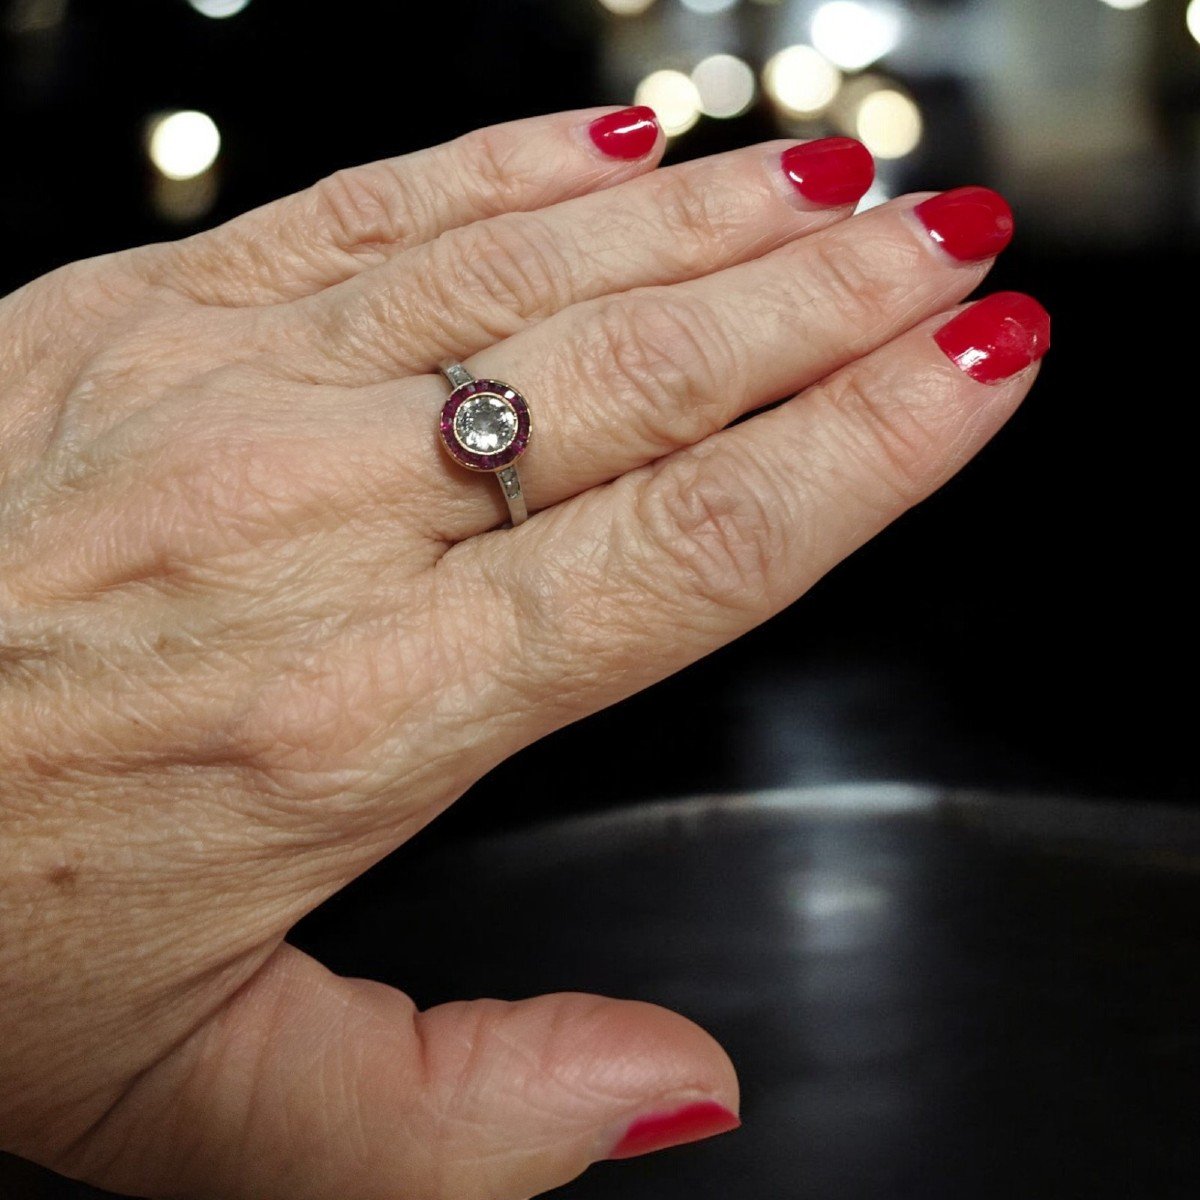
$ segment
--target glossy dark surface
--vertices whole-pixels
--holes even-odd
[[[687,1013],[722,1038],[738,1064],[744,1088],[743,1129],[705,1144],[620,1163],[602,1164],[559,1193],[563,1200],[791,1200],[1000,1200],[1086,1197],[1090,1200],[1193,1200],[1200,1186],[1200,822],[1188,813],[880,787],[828,789],[641,807],[441,849],[414,845],[310,920],[297,939],[340,971],[366,974],[407,987],[422,1005],[457,997],[584,989],[657,1001]],[[73,1185],[27,1182],[0,1194],[32,1198],[94,1195]]]

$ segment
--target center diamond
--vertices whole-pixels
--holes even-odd
[[[513,406],[500,397],[492,394],[485,393],[470,398],[461,404],[454,418],[454,434],[459,443],[469,451],[481,454],[494,454],[507,448],[515,438],[518,428],[518,416]]]

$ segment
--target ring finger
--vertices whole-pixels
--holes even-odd
[[[905,198],[795,242],[760,259],[689,282],[637,290],[573,307],[470,358],[465,365],[478,377],[504,380],[528,392],[536,428],[531,450],[518,464],[529,509],[549,506],[682,447],[697,443],[742,415],[810,385],[970,294],[1012,235],[1012,213],[1001,197],[983,188],[969,188],[934,196]],[[508,515],[498,488],[466,473],[434,449],[430,433],[447,389],[423,387],[397,414],[409,438],[430,448],[421,461],[432,534],[452,542],[494,526]],[[394,387],[385,400],[395,406]]]

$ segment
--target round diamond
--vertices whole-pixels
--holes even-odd
[[[461,404],[454,418],[454,434],[458,442],[470,452],[482,454],[494,454],[505,449],[513,442],[518,430],[518,416],[513,406],[498,395],[485,393],[470,398]]]

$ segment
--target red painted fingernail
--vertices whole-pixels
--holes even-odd
[[[784,173],[800,196],[814,205],[825,207],[837,207],[856,203],[869,189],[875,177],[874,159],[863,144],[851,138],[831,137],[801,144],[789,148],[781,154],[781,163]]]
[[[1051,319],[1046,310],[1035,299],[1020,293],[1007,292],[995,294],[976,303],[953,318],[934,335],[936,342],[946,355],[969,376],[982,383],[997,383],[1010,377],[1040,359],[1050,347]]]
[[[917,206],[914,212],[935,243],[957,260],[967,262],[986,260],[999,254],[1012,240],[1014,225],[1012,210],[1002,196],[992,190],[981,187],[964,187],[934,196]]]
[[[633,1122],[608,1157],[612,1159],[625,1159],[715,1136],[738,1128],[742,1122],[733,1112],[713,1100],[692,1103],[672,1111],[641,1117]]]
[[[598,149],[608,157],[624,160],[634,160],[649,154],[658,141],[659,127],[656,115],[651,107],[637,106],[602,116],[591,122],[588,128],[591,139]]]

